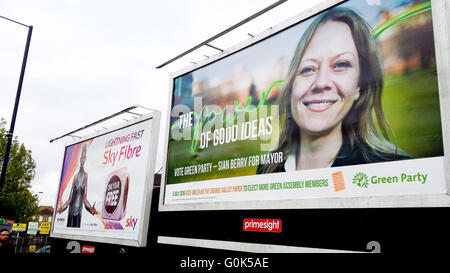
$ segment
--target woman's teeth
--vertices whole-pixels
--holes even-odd
[[[327,106],[332,104],[335,102],[331,102],[332,101],[328,102],[306,102],[304,103],[305,105],[306,106],[321,107]]]

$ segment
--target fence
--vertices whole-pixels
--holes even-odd
[[[10,246],[14,253],[29,253],[34,252],[50,244],[51,241],[49,235],[39,235],[41,234],[34,235],[30,235],[25,232],[12,232],[10,240]]]

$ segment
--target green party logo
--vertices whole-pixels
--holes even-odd
[[[401,173],[400,175],[388,176],[382,176],[372,175],[370,178],[370,183],[375,185],[388,184],[396,184],[398,183],[403,184],[416,183],[421,184],[425,184],[429,179],[428,174],[419,172],[411,174],[405,173]],[[352,183],[359,187],[364,188],[368,188],[369,183],[369,179],[366,173],[362,172],[357,172],[353,177]]]
[[[360,187],[364,187],[367,188],[368,186],[368,182],[369,182],[368,178],[366,174],[362,172],[359,172],[355,174],[353,178],[353,184],[355,184]]]

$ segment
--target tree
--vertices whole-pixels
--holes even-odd
[[[3,191],[0,197],[0,216],[20,222],[26,222],[30,220],[32,216],[36,214],[38,210],[38,197],[30,192],[31,182],[35,175],[36,164],[31,155],[31,151],[26,149],[24,144],[19,143],[16,136],[12,142],[6,176],[5,182],[3,186]],[[5,120],[0,117],[0,169],[2,165],[6,148],[7,139],[5,135],[7,133]]]

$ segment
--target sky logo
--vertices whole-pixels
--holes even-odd
[[[132,227],[133,231],[135,228],[138,220],[137,218],[133,218],[132,216],[126,219],[126,227]]]

